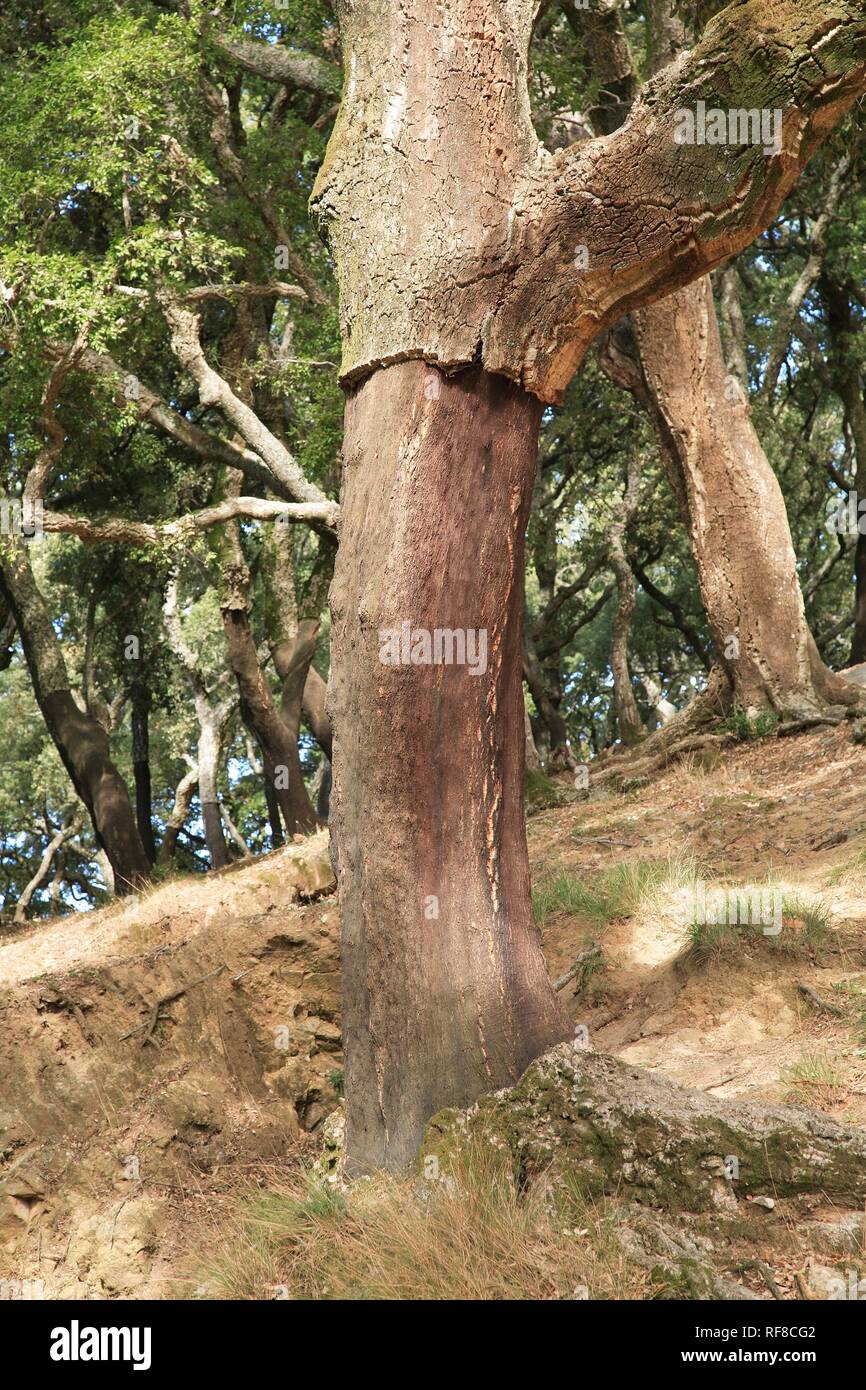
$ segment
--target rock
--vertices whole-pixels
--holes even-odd
[[[862,1254],[863,1246],[864,1216],[862,1211],[854,1211],[846,1214],[836,1221],[817,1221],[808,1223],[807,1228],[815,1244],[828,1250],[854,1254]]]
[[[751,1205],[771,1211],[775,1208],[775,1202],[773,1199],[766,1196],[756,1196],[751,1199]]]
[[[856,1273],[852,1271],[843,1271],[818,1264],[810,1262],[805,1272],[805,1281],[810,1294],[817,1299],[832,1301],[855,1300],[866,1295],[866,1280],[857,1283]]]
[[[613,1193],[663,1210],[711,1210],[730,1155],[736,1156],[738,1177],[729,1185],[738,1199],[770,1186],[780,1196],[816,1191],[835,1201],[866,1198],[866,1131],[846,1127],[805,1108],[736,1101],[682,1088],[667,1079],[607,1056],[563,1043],[532,1064],[515,1087],[482,1098],[467,1111],[443,1110],[429,1122],[419,1162],[436,1153],[442,1172],[451,1170],[456,1153],[468,1142],[489,1143],[509,1155],[514,1172],[529,1181],[543,1173],[575,1179],[590,1196]]]
[[[296,889],[298,897],[303,900],[315,898],[333,890],[337,884],[331,862],[329,849],[321,844],[314,844],[301,849],[288,851],[286,856],[290,878]]]
[[[67,1264],[78,1270],[80,1278],[109,1296],[138,1297],[149,1276],[157,1243],[157,1227],[160,1208],[152,1199],[143,1196],[132,1200],[121,1200],[108,1211],[91,1216],[79,1225],[71,1237]]]
[[[320,1158],[313,1165],[314,1171],[330,1183],[338,1184],[342,1182],[344,1159],[345,1131],[345,1113],[342,1106],[328,1116],[321,1128],[322,1144],[322,1152]]]

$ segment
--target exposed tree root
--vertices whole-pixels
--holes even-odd
[[[653,732],[635,749],[616,748],[600,755],[593,764],[592,783],[597,787],[625,779],[633,780],[650,776],[685,755],[714,747],[721,748],[735,740],[735,734],[709,732],[735,711],[735,694],[721,666],[714,666],[709,673],[706,689],[697,695],[666,724]],[[864,691],[857,681],[828,672],[833,679],[833,693],[836,698],[847,686],[852,693],[845,703],[826,703],[809,709],[793,708],[777,709],[768,699],[767,712],[779,713],[781,721],[776,730],[777,737],[791,736],[816,727],[837,725],[862,713]]]

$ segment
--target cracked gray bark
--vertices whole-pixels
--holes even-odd
[[[528,48],[535,8],[531,0],[460,0],[435,8],[420,0],[370,0],[365,5],[338,3],[346,73],[342,103],[312,201],[335,257],[341,301],[344,380],[357,380],[379,366],[416,357],[453,369],[480,358],[487,369],[509,376],[545,401],[558,402],[594,336],[625,312],[696,278],[747,245],[773,217],[810,155],[866,87],[866,14],[854,0],[742,0],[711,20],[700,43],[648,83],[624,126],[614,134],[551,154],[540,145],[532,127],[526,81]],[[781,109],[784,113],[783,154],[769,160],[757,146],[677,145],[674,112],[700,100],[709,107]],[[576,248],[587,247],[588,268],[582,270]]]

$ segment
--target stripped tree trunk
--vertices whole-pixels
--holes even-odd
[[[465,1104],[482,1092],[515,1081],[531,1059],[569,1031],[550,985],[531,911],[523,809],[524,721],[521,673],[524,534],[534,476],[540,405],[520,389],[477,368],[451,379],[418,362],[378,372],[350,395],[347,409],[341,538],[332,590],[332,642],[342,658],[332,674],[335,779],[331,815],[341,887],[348,1148],[355,1169],[403,1164],[412,1157],[425,1119],[443,1104]],[[487,669],[475,675],[466,664],[382,664],[380,636],[406,624],[416,633],[447,629],[487,633]]]
[[[866,86],[866,17],[857,1],[806,0],[743,0],[714,17],[696,51],[658,76],[620,132],[551,155],[540,145],[532,124],[526,73],[537,0],[365,0],[336,0],[347,75],[339,113],[314,193],[314,206],[331,245],[340,291],[347,409],[340,547],[332,590],[333,844],[342,894],[348,1162],[354,1170],[402,1164],[412,1155],[431,1112],[507,1083],[566,1029],[532,925],[523,816],[522,603],[523,532],[530,503],[541,402],[558,403],[594,337],[630,310],[690,282],[748,244],[772,217],[809,156]],[[677,111],[700,100],[747,108],[784,105],[784,154],[770,160],[754,146],[723,150],[676,141]],[[379,632],[411,629],[483,629],[489,636],[489,664],[482,675],[456,665],[385,665],[379,659]]]

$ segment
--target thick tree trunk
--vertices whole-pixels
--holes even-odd
[[[534,1056],[570,1030],[551,987],[530,909],[528,863],[523,812],[524,724],[521,674],[524,536],[535,466],[540,405],[520,389],[475,367],[450,379],[422,363],[407,363],[378,371],[348,397],[340,546],[332,589],[334,784],[331,816],[343,917],[343,1021],[346,1059],[347,1147],[352,1171],[401,1166],[416,1152],[425,1120],[442,1105],[465,1104],[486,1091],[515,1081]],[[473,631],[475,663],[446,663],[460,648],[443,640],[437,663],[435,633]]]
[[[771,219],[809,156],[866,87],[866,29],[859,0],[834,0],[840,16],[828,27],[822,0],[742,0],[715,18],[695,51],[661,75],[619,133],[550,156],[533,129],[527,77],[536,0],[460,0],[434,7],[426,0],[336,0],[347,79],[312,203],[329,240],[340,289],[343,382],[349,386],[340,549],[333,589],[334,845],[343,907],[348,1156],[351,1167],[395,1166],[410,1157],[427,1114],[508,1082],[566,1026],[547,976],[532,919],[523,821],[522,566],[541,400],[558,404],[594,337],[623,314],[696,278],[747,245]],[[677,141],[678,112],[688,103],[720,99],[739,108],[785,105],[782,151],[772,160],[755,144],[724,149]],[[393,629],[421,659],[435,628],[488,633],[491,660],[474,676],[466,666],[385,665],[376,647],[380,630]],[[200,385],[212,389],[193,350],[186,358]],[[233,401],[213,392],[240,427],[247,428]],[[186,353],[182,317],[176,314],[176,353]],[[422,361],[464,373],[448,380]]]
[[[54,627],[34,577],[25,545],[6,538],[0,545],[0,585],[15,616],[35,694],[48,729],[75,788],[90,815],[98,844],[104,849],[112,868],[117,894],[127,893],[142,885],[149,877],[150,866],[135,820],[126,784],[112,761],[107,733],[101,724],[77,704],[71,690],[65,664]]]
[[[707,277],[632,316],[649,398],[663,446],[669,450],[686,488],[692,549],[702,595],[716,649],[740,706],[750,715],[769,709],[789,720],[812,715],[831,705],[850,705],[858,698],[856,689],[824,667],[807,624],[785,505],[779,484],[758,439],[744,392],[726,371],[710,282]]]

